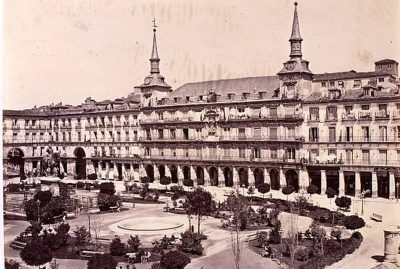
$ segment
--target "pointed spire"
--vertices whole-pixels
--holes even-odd
[[[292,29],[292,33],[290,39],[289,39],[291,47],[291,51],[290,56],[292,59],[296,58],[300,58],[302,57],[301,44],[302,40],[300,33],[299,21],[298,20],[297,7],[298,3],[296,1],[294,4],[295,6],[293,22]]]
[[[296,1],[294,4],[295,6],[293,22],[292,27],[292,33],[290,39],[290,41],[298,40],[302,41],[303,39],[301,38],[300,31],[299,23],[298,19],[297,8],[298,3]]]
[[[160,73],[159,66],[159,62],[160,60],[158,54],[156,38],[156,28],[155,19],[154,17],[153,24],[153,44],[151,58],[150,57],[151,68],[150,73]]]

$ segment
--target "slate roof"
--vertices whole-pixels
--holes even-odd
[[[362,89],[350,89],[345,91],[339,100],[360,100],[360,98],[364,98],[364,90]],[[323,96],[321,91],[314,91],[303,101],[306,102],[322,102],[326,101],[330,102],[334,102],[335,101],[329,99],[325,96]],[[376,99],[388,97],[394,97],[398,96],[395,91],[389,90],[390,91],[380,90],[375,90],[374,93],[374,97],[367,97],[370,98],[374,98]]]
[[[357,72],[353,70],[345,72],[324,73],[322,74],[316,74],[315,73],[313,82],[317,81],[338,80],[354,79],[361,78],[365,78],[381,76],[392,76],[390,73],[386,72],[373,71],[371,72]]]
[[[278,76],[262,76],[258,77],[251,77],[231,79],[227,79],[207,81],[190,83],[187,83],[174,90],[168,97],[176,97],[195,96],[206,95],[211,89],[215,91],[216,94],[222,96],[226,96],[229,94],[234,94],[237,96],[243,93],[252,93],[265,92],[264,98],[269,99],[273,97],[277,89],[279,89],[279,80]]]
[[[390,63],[397,63],[398,65],[398,62],[392,59],[385,59],[375,62],[375,64],[379,64]]]

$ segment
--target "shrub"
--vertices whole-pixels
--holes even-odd
[[[146,176],[140,178],[140,182],[144,184],[147,183],[151,182],[150,181],[150,178]]]
[[[117,235],[112,241],[109,246],[111,255],[116,256],[121,256],[126,254],[126,248],[125,244],[121,242],[121,240]]]
[[[365,226],[365,221],[361,218],[357,216],[353,215],[351,216],[349,216],[345,217],[344,221],[344,225],[347,229],[356,230],[354,229],[359,229]]]
[[[97,178],[97,174],[96,173],[93,173],[89,174],[87,178],[90,180],[96,180]]]
[[[269,240],[269,236],[268,232],[264,231],[261,231],[257,233],[257,240],[259,247],[263,247],[267,244]]]
[[[131,235],[128,240],[127,243],[127,251],[130,252],[137,252],[141,243],[139,238],[138,235],[133,236]]]
[[[190,179],[184,179],[183,181],[183,185],[189,187],[195,186],[194,185],[194,181]]]
[[[85,183],[80,181],[78,181],[77,184],[77,188],[79,189],[83,189],[85,187]]]
[[[91,269],[108,268],[116,268],[117,264],[117,262],[112,255],[108,254],[96,254],[90,258],[87,265],[87,269]]]
[[[171,186],[170,190],[172,193],[176,193],[180,196],[185,194],[185,192],[182,186]]]
[[[160,192],[156,190],[155,189],[153,197],[153,201],[158,201],[159,200]]]
[[[105,182],[100,184],[100,193],[111,195],[114,195],[115,193],[115,188],[114,183],[110,182]]]
[[[59,241],[59,245],[62,246],[66,245],[68,241],[69,235],[70,225],[67,223],[62,223],[54,230],[56,230],[57,240]]]
[[[74,231],[75,237],[75,244],[78,246],[82,246],[89,242],[91,237],[85,226],[78,226],[76,230]]]
[[[161,257],[160,264],[162,269],[182,269],[186,267],[186,265],[190,263],[190,260],[188,256],[179,251],[170,251]]]
[[[331,232],[331,237],[337,239],[335,240],[340,241],[342,235],[342,231],[339,229],[332,229]]]
[[[203,249],[202,245],[201,244],[201,237],[196,233],[192,232],[188,230],[181,234],[182,245],[181,243],[180,249],[184,252],[198,255],[202,255]]]
[[[299,261],[307,261],[309,259],[310,253],[310,249],[309,249],[306,247],[301,247],[295,251],[295,259]]]
[[[11,259],[8,261],[6,258],[5,263],[5,269],[19,269],[20,267],[20,265],[18,261]]]
[[[22,181],[27,179],[25,178],[27,178],[25,174],[24,174],[20,176],[20,180]]]
[[[65,198],[69,198],[69,196],[68,185],[66,183],[60,182],[59,183],[59,193],[61,197]]]
[[[21,250],[20,255],[21,259],[27,264],[33,266],[39,266],[51,261],[52,259],[52,254],[50,249],[39,241],[31,241],[33,242],[29,243]]]
[[[340,208],[347,210],[350,208],[351,204],[352,203],[351,198],[344,196],[340,197],[337,197],[335,200],[335,204]]]
[[[39,200],[41,202],[40,206],[43,207],[49,203],[52,197],[52,195],[51,191],[39,191],[34,195],[34,199],[35,201]]]
[[[171,184],[171,177],[163,176],[165,177],[161,177],[160,180],[160,184],[167,186],[167,185]]]
[[[8,192],[13,193],[19,192],[21,191],[21,187],[23,187],[19,184],[13,183],[11,183],[7,185],[7,188]]]
[[[334,198],[335,195],[337,195],[336,189],[335,191],[332,187],[329,187],[326,191],[325,193],[329,199]]]
[[[63,179],[65,177],[64,173],[60,173],[58,177],[60,178],[58,179]]]
[[[101,211],[106,211],[110,209],[110,207],[113,207],[118,205],[119,201],[119,197],[114,195],[111,195],[103,193],[98,193],[97,198],[97,203],[100,210]]]
[[[153,263],[151,267],[151,269],[162,269],[160,264],[158,261],[157,263]]]
[[[264,196],[264,194],[269,192],[270,190],[271,189],[269,184],[267,183],[261,183],[263,184],[259,184],[257,187],[258,191],[259,192],[263,194],[263,198]]]
[[[307,188],[307,193],[312,195],[313,194],[317,193],[319,190],[317,186],[312,184],[310,184]]]

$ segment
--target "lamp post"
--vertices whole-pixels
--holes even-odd
[[[40,204],[41,204],[40,200],[37,200],[36,203],[38,210],[38,216],[37,221],[39,225],[40,223]]]
[[[361,206],[362,204],[361,211],[361,215],[363,215],[364,211],[364,199],[366,194],[370,193],[370,190],[365,190],[364,192],[363,190],[360,196],[361,200]]]
[[[283,253],[282,246],[282,242],[283,230],[281,229],[280,228],[278,232],[280,236],[280,265],[282,266]]]

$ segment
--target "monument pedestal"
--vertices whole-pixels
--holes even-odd
[[[400,237],[400,229],[395,226],[391,226],[383,230],[385,231],[384,232],[385,243],[384,248],[384,260],[385,262],[396,263],[399,261],[398,257],[399,253]]]

